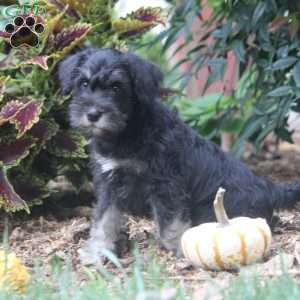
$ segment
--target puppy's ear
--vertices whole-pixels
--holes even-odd
[[[142,100],[151,101],[156,98],[160,96],[160,92],[163,82],[163,75],[158,66],[139,57],[131,53],[124,53],[125,62],[129,68],[130,73],[133,83],[134,91],[138,99]]]
[[[58,71],[58,77],[59,83],[61,90],[62,95],[66,95],[70,93],[74,87],[74,82],[76,78],[77,74],[77,69],[82,65],[85,60],[86,56],[93,49],[88,49],[75,54],[74,54],[68,57],[59,64]]]

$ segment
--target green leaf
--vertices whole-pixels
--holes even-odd
[[[202,110],[215,110],[217,106],[221,109],[225,108],[225,107],[227,103],[226,98],[221,94],[220,94],[216,93],[218,94],[214,94],[206,95],[201,97],[195,101],[187,101],[191,104],[189,105],[195,106],[201,109]]]
[[[232,43],[231,47],[232,46],[233,51],[235,55],[239,60],[240,61],[245,62],[245,53],[246,53],[243,42],[240,40],[236,40]]]
[[[232,22],[230,21],[226,23],[221,27],[222,28],[217,29],[212,32],[212,35],[214,38],[226,40],[231,32],[232,32]]]
[[[222,126],[222,131],[233,133],[238,133],[241,129],[244,124],[244,120],[240,118],[232,118],[234,119],[226,120]]]
[[[261,24],[260,29],[259,27],[258,35],[261,40],[262,38],[262,42],[266,42],[264,43],[269,44],[270,42],[269,36],[269,32],[268,23],[263,23],[265,24]]]
[[[298,61],[298,58],[294,57],[287,57],[278,60],[272,64],[271,69],[274,70],[283,70],[292,66],[292,65]]]
[[[215,59],[210,59],[208,62],[208,66],[210,67],[211,71],[211,83],[219,79],[223,78],[224,75],[226,70],[227,62],[224,58],[213,58]]]
[[[293,68],[292,73],[294,80],[298,88],[299,86],[300,88],[300,62],[298,62]]]
[[[264,13],[267,7],[267,4],[264,2],[259,2],[254,11],[252,19],[252,24],[254,25],[258,24],[257,23]]]
[[[171,71],[175,71],[176,70],[183,64],[187,62],[189,62],[189,58],[184,58],[180,60],[173,66]]]
[[[258,148],[260,143],[262,142],[265,137],[273,131],[275,127],[274,123],[270,123],[272,124],[268,124],[265,126],[266,127],[262,129],[258,135],[255,140],[255,147]]]
[[[264,124],[267,119],[266,117],[261,117],[253,116],[248,119],[244,125],[239,138],[236,142],[232,149],[233,153],[238,157],[242,154],[243,148],[244,143],[258,130],[261,128],[262,124]]]
[[[281,139],[290,143],[293,143],[293,141],[291,137],[291,136],[293,132],[289,131],[287,128],[281,127],[280,128],[276,128],[275,132]]]
[[[176,40],[177,40],[181,33],[181,31],[173,30],[175,29],[170,28],[169,30],[169,34],[168,34],[166,39],[165,40],[162,48],[162,52],[164,52],[172,45],[173,45]]]
[[[280,97],[288,95],[292,90],[291,86],[282,86],[280,87],[275,89],[267,94],[268,97]]]
[[[66,131],[60,130],[50,141],[48,145],[47,150],[51,153],[59,157],[74,158],[85,158],[88,156],[87,155],[84,148],[85,147],[87,143],[83,136],[78,133],[79,132],[73,131],[72,130]]]

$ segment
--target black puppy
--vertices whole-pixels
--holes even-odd
[[[163,77],[158,67],[130,53],[123,53],[110,49],[89,49],[71,56],[61,63],[59,70],[59,78],[63,94],[72,92],[73,96],[70,107],[70,118],[72,126],[81,130],[90,140],[90,155],[96,194],[98,201],[90,234],[90,239],[81,251],[81,257],[84,263],[96,264],[101,262],[101,249],[105,248],[115,252],[123,219],[122,212],[126,211],[132,214],[141,215],[150,211],[156,223],[158,238],[164,247],[180,254],[179,240],[182,233],[191,226],[215,220],[212,205],[218,187],[226,188],[225,207],[230,217],[241,216],[262,217],[271,222],[273,210],[293,206],[300,198],[300,183],[289,186],[279,186],[254,175],[245,165],[224,153],[215,145],[205,140],[180,120],[178,116],[161,102],[159,98]]]

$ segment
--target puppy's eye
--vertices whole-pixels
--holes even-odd
[[[121,89],[119,84],[113,84],[111,87],[114,92],[119,92],[120,90]]]
[[[89,86],[89,84],[88,80],[84,79],[82,81],[81,79],[80,86],[84,88],[85,88]]]

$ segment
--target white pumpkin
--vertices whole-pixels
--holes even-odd
[[[260,260],[269,253],[270,246],[272,237],[270,228],[265,219],[259,218],[239,217],[229,220],[225,211],[223,202],[225,190],[223,188],[219,188],[214,202],[214,206],[217,222],[211,223],[205,223],[191,228],[184,232],[181,239],[181,245],[184,256],[194,264],[208,270],[229,270],[238,269],[240,266],[247,265]]]

